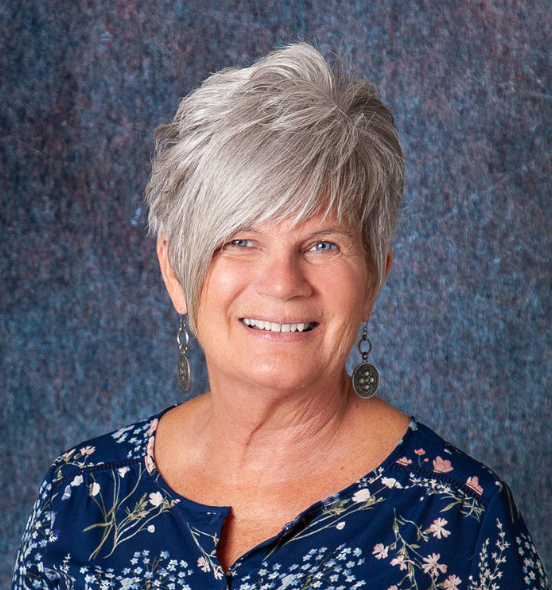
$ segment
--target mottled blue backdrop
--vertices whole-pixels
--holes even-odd
[[[0,202],[0,350],[2,431],[0,585],[6,586],[17,545],[40,481],[51,460],[66,447],[184,399],[175,379],[177,317],[162,286],[154,255],[154,243],[146,236],[143,192],[149,171],[153,128],[170,118],[180,98],[211,72],[234,63],[244,65],[277,46],[299,39],[314,42],[328,58],[338,51],[358,73],[374,81],[395,112],[407,156],[408,181],[393,267],[372,320],[373,360],[381,367],[383,397],[414,415],[487,464],[512,485],[549,570],[552,566],[552,509],[551,292],[551,55],[552,13],[549,0],[416,1],[262,0],[233,1],[131,0],[5,0],[0,6]],[[193,346],[194,395],[207,388],[205,369],[197,346]]]

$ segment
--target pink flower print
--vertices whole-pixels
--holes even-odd
[[[439,564],[438,561],[440,558],[440,554],[434,553],[422,559],[425,563],[421,564],[425,574],[429,573],[433,577],[439,575],[439,573],[446,573],[447,569],[447,564]]]
[[[92,454],[95,450],[95,447],[88,445],[88,446],[81,448],[80,451],[82,455],[88,455]]]
[[[372,554],[379,560],[387,558],[388,554],[388,546],[385,546],[381,543],[375,545]]]
[[[404,555],[400,553],[397,557],[391,560],[391,565],[399,565],[400,570],[406,570],[408,566],[408,562],[406,561]]]
[[[154,446],[154,437],[150,436],[147,447],[145,459],[145,465],[148,472],[150,474],[155,470],[155,464],[153,456]]]
[[[425,454],[425,450],[422,448],[418,449],[417,449],[413,452],[418,455],[421,456]]]
[[[68,461],[71,456],[75,451],[75,449],[71,449],[62,455],[62,459],[66,461]]]
[[[478,478],[477,476],[473,476],[468,478],[466,485],[480,495],[484,494],[483,493],[483,489],[479,484]]]
[[[433,461],[433,468],[435,472],[444,473],[451,472],[453,468],[450,461],[442,459],[442,457],[438,456]]]
[[[461,579],[455,575],[450,575],[442,584],[443,588],[446,590],[459,590],[459,588],[458,588],[461,583]]]
[[[396,462],[401,465],[406,466],[410,465],[412,462],[412,460],[411,460],[406,457],[400,457]]]
[[[159,421],[157,418],[153,420],[150,425],[146,436],[151,436],[156,430]]]
[[[202,557],[198,558],[197,564],[200,569],[205,573],[207,573],[211,570],[209,564],[203,555]]]
[[[439,539],[445,538],[452,533],[444,528],[448,521],[442,518],[438,518],[430,525],[429,530],[433,535],[435,537]]]
[[[221,570],[220,566],[213,570],[213,573],[216,580],[222,579],[224,574],[223,573],[222,568]]]

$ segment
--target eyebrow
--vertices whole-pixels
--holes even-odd
[[[318,236],[332,234],[340,234],[352,239],[355,237],[353,232],[350,231],[343,228],[331,227],[316,231],[308,235],[314,236]]]
[[[339,234],[344,236],[350,239],[355,239],[355,234],[351,231],[344,228],[331,226],[326,228],[325,228],[309,233],[307,237],[311,238],[312,237],[323,236],[333,234]],[[263,233],[254,228],[244,228],[242,231],[256,235]],[[292,227],[290,231],[294,231],[295,227]],[[301,227],[299,223],[297,227]]]

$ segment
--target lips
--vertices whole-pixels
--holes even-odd
[[[318,325],[316,322],[307,322],[309,321],[290,323],[282,323],[274,322],[252,318],[242,318],[240,321],[250,328],[257,330],[261,330],[273,332],[306,332],[311,330]]]

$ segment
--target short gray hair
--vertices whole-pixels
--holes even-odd
[[[403,191],[404,163],[401,145],[391,112],[382,102],[374,86],[370,82],[354,80],[332,69],[316,49],[305,43],[297,43],[271,53],[247,68],[229,68],[213,74],[181,101],[173,121],[158,128],[155,133],[156,152],[146,194],[149,210],[150,233],[167,238],[171,265],[185,292],[191,329],[195,329],[200,294],[214,253],[237,232],[263,222],[289,219],[296,225],[317,214],[336,213],[339,219],[357,227],[369,262],[374,270],[377,289],[383,284],[387,256],[395,229]]]

